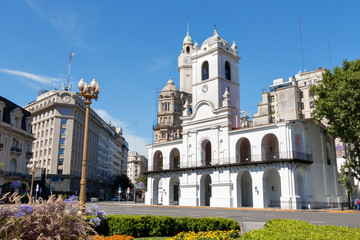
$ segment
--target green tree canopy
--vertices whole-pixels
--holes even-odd
[[[360,146],[360,60],[350,61],[344,60],[342,67],[335,67],[333,71],[327,70],[323,75],[322,84],[311,86],[311,92],[315,97],[314,103],[316,108],[313,115],[318,122],[325,120],[327,129],[335,138],[340,138],[343,143],[347,143],[347,154],[346,158],[349,160],[349,164],[356,178],[360,180],[360,164],[359,160]]]

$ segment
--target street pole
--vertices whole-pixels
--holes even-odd
[[[32,157],[27,165],[27,167],[31,173],[32,176],[31,181],[30,196],[29,203],[32,204],[33,185],[34,179],[34,175],[39,168],[40,170],[40,166],[39,161],[36,157],[34,160]]]
[[[80,187],[79,210],[77,214],[79,215],[83,215],[85,214],[86,192],[86,185],[87,165],[87,161],[88,139],[88,135],[89,117],[89,113],[91,102],[92,104],[91,99],[93,99],[97,100],[97,98],[100,88],[98,84],[95,80],[95,78],[94,78],[91,83],[89,86],[88,84],[81,79],[79,83],[80,96],[81,96],[86,100],[85,102],[86,108],[85,119],[84,138],[83,153],[82,166],[80,186]]]

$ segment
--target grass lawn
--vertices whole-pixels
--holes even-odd
[[[149,239],[156,240],[163,240],[171,238],[172,237],[149,237],[147,238],[135,238],[135,240],[151,240]],[[239,238],[235,238],[234,240],[238,240],[241,239],[240,236]]]

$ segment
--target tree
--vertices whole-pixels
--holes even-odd
[[[120,186],[122,190],[123,193],[125,193],[128,187],[133,188],[133,185],[127,175],[123,174],[119,175],[116,175],[112,178],[114,178],[114,186],[113,190],[114,194],[118,194],[118,187]]]
[[[142,173],[141,173],[139,177],[137,178],[136,182],[138,185],[141,181],[144,185],[146,189],[147,183],[147,175]]]
[[[327,131],[335,137],[340,139],[346,146],[345,157],[347,161],[347,165],[356,179],[360,180],[360,164],[359,160],[360,148],[360,60],[350,61],[350,62],[344,59],[342,67],[335,67],[333,71],[327,70],[323,75],[323,79],[320,85],[312,85],[310,92],[315,96],[314,103],[315,104],[314,117],[318,123],[325,119]]]

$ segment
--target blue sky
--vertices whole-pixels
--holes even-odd
[[[77,90],[77,84],[81,77],[89,82],[95,76],[101,87],[99,99],[91,105],[104,119],[122,127],[131,150],[136,150],[147,156],[145,145],[152,142],[153,135],[152,126],[155,115],[156,91],[162,90],[171,75],[179,87],[179,76],[177,66],[177,60],[186,31],[188,21],[190,25],[190,36],[200,44],[213,33],[214,24],[216,24],[219,35],[231,44],[235,40],[241,58],[239,66],[240,78],[240,96],[241,110],[246,110],[252,115],[257,112],[257,105],[261,98],[261,90],[267,90],[273,79],[281,77],[288,78],[301,70],[301,55],[299,39],[299,17],[302,17],[302,25],[305,69],[309,71],[321,67],[330,68],[330,55],[332,66],[341,65],[343,59],[353,60],[359,57],[360,47],[359,39],[360,1],[264,1],[95,1],[27,1],[0,1],[0,95],[22,106],[36,99],[39,89],[61,88],[61,84],[66,82],[67,76],[69,51],[74,51],[75,55],[72,61],[70,82]]]

